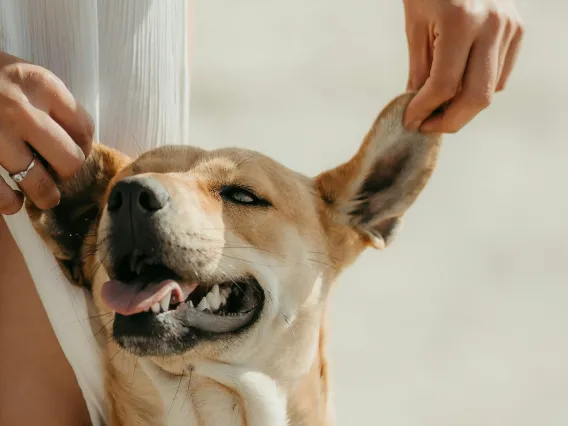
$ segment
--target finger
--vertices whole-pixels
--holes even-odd
[[[509,47],[514,36],[514,32],[511,25],[507,24],[505,27],[499,49],[497,81],[499,81],[501,76],[509,48]],[[496,92],[501,90],[497,84],[496,87]]]
[[[475,117],[478,113],[489,105],[495,90],[498,76],[499,45],[500,37],[486,36],[473,45],[470,58],[465,73],[462,89],[441,115],[430,118],[421,126],[420,131],[427,132],[452,133],[456,132]]]
[[[47,113],[62,127],[71,138],[81,149],[86,157],[90,152],[94,134],[94,127],[93,122],[90,116],[82,106],[78,103],[62,81],[53,74],[43,69],[39,68],[37,73],[32,73],[33,78],[29,79],[28,87],[25,90],[33,105]]]
[[[48,209],[58,205],[60,198],[60,194],[54,182],[47,171],[38,159],[35,159],[31,151],[24,142],[17,140],[2,139],[1,144],[2,159],[0,157],[0,165],[6,169],[10,175],[26,170],[34,159],[34,164],[24,179],[18,185],[27,197],[40,209]]]
[[[518,27],[508,47],[502,69],[497,86],[497,90],[500,91],[504,89],[511,73],[517,60],[521,45],[524,33],[522,27]]]
[[[25,140],[51,165],[58,175],[64,178],[69,178],[76,174],[80,169],[85,159],[85,155],[82,150],[73,140],[67,132],[45,112],[34,108],[27,108],[24,114],[22,114],[22,120],[16,125],[15,130],[19,132],[21,139]]]
[[[431,58],[429,44],[429,34],[427,25],[419,24],[416,24],[407,26],[407,35],[409,55],[409,75],[407,85],[407,90],[413,92],[418,91],[425,83],[429,75],[431,66]]]
[[[449,32],[441,35],[435,40],[431,73],[424,85],[410,103],[405,113],[404,124],[410,130],[415,130],[419,128],[421,123],[445,102],[454,97],[460,85],[471,46],[472,40],[464,34],[453,34]]]
[[[0,214],[7,215],[11,215],[17,213],[21,208],[23,204],[23,194],[19,191],[13,190],[0,176]]]

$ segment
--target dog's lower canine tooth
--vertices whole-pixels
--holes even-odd
[[[158,313],[160,313],[160,308],[161,308],[159,303],[156,303],[152,305],[151,308],[152,311],[157,314]]]
[[[168,292],[166,296],[160,301],[160,305],[163,311],[168,311],[169,306],[172,294],[171,292],[172,291]]]
[[[207,301],[206,297],[203,297],[197,307],[198,310],[204,311],[205,309],[209,309],[210,307]]]

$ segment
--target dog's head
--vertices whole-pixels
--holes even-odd
[[[43,212],[28,204],[28,211],[36,229],[50,246],[62,268],[74,282],[90,290],[101,314],[111,312],[112,320],[106,323],[114,339],[125,349],[139,355],[160,357],[187,353],[191,348],[201,355],[242,360],[271,340],[275,341],[303,315],[321,311],[333,279],[368,246],[383,248],[392,241],[403,215],[425,185],[435,165],[441,138],[406,131],[401,124],[402,114],[412,95],[404,95],[394,100],[378,117],[355,156],[344,164],[313,178],[305,177],[258,153],[239,149],[204,150],[186,146],[163,147],[146,153],[133,161],[117,152],[97,144],[80,174],[60,186],[63,200],[55,209]]]

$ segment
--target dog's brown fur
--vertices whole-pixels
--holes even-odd
[[[313,179],[302,176],[259,154],[237,149],[227,149],[210,152],[190,147],[164,147],[144,154],[133,162],[124,155],[97,144],[81,172],[71,180],[59,185],[62,196],[60,205],[49,211],[41,211],[28,202],[27,209],[35,228],[53,252],[61,268],[73,283],[90,290],[107,336],[105,346],[106,382],[110,425],[191,425],[258,426],[260,418],[275,425],[333,425],[333,411],[330,406],[328,369],[325,353],[325,315],[327,295],[338,274],[368,246],[383,248],[393,240],[404,213],[420,193],[434,169],[441,139],[438,135],[427,136],[405,130],[401,123],[402,114],[412,95],[403,95],[390,103],[376,120],[356,155],[348,162]],[[203,343],[193,352],[177,357],[141,359],[112,342],[112,314],[101,298],[101,285],[108,279],[101,247],[101,233],[105,233],[105,204],[113,185],[125,177],[149,173],[161,182],[185,213],[197,218],[191,226],[183,224],[178,216],[171,220],[186,230],[224,241],[216,250],[227,250],[228,237],[269,254],[257,256],[276,262],[299,262],[295,274],[275,272],[279,298],[288,298],[288,307],[294,315],[269,319],[261,318],[253,330],[227,343]],[[214,193],[216,182],[234,179],[244,181],[274,203],[274,210],[261,213],[225,206]],[[243,385],[252,373],[252,389],[258,389],[256,406]],[[225,229],[221,234],[206,230],[200,220]],[[169,387],[178,387],[172,402],[164,392]],[[259,337],[259,327],[270,331],[275,338]],[[293,258],[291,252],[314,255],[312,259]],[[236,268],[254,272],[254,268],[238,264]]]

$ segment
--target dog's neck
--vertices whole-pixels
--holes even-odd
[[[183,376],[176,376],[167,372],[156,362],[141,358],[126,360],[132,366],[126,374],[133,374],[127,382],[137,381],[133,388],[141,391],[136,395],[128,395],[129,399],[140,399],[139,403],[132,401],[134,407],[145,407],[148,419],[137,419],[136,425],[191,426],[266,426],[298,426],[302,425],[327,426],[331,424],[328,400],[328,380],[325,356],[324,327],[320,313],[317,319],[311,311],[305,318],[300,314],[293,325],[274,344],[265,346],[274,350],[261,350],[244,365],[239,366],[206,360],[198,360],[189,367],[191,372]],[[126,362],[116,356],[112,364]]]

